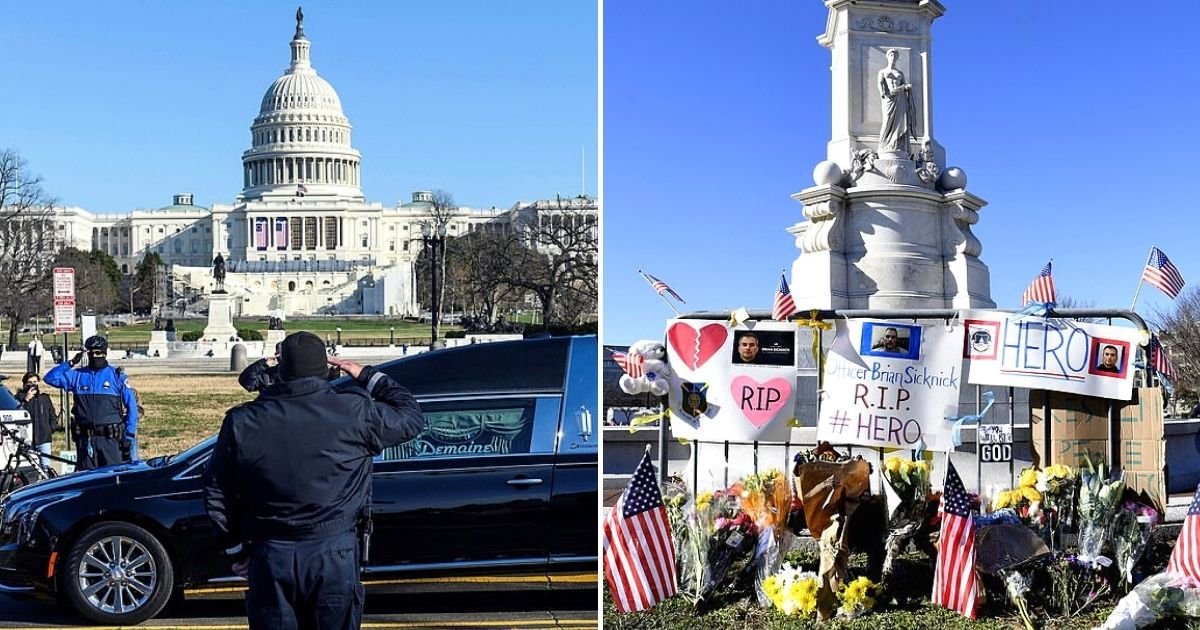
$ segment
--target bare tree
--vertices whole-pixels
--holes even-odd
[[[426,212],[427,218],[421,222],[422,235],[428,248],[430,272],[441,278],[438,288],[437,295],[431,296],[431,316],[433,320],[433,342],[439,337],[446,287],[446,261],[445,250],[449,236],[449,225],[459,210],[450,192],[438,189],[431,192],[430,205]]]
[[[483,316],[487,323],[495,323],[500,304],[515,293],[513,287],[508,284],[506,267],[519,257],[521,245],[513,236],[483,232],[474,232],[451,240],[447,248],[447,284],[453,284],[451,291],[457,294],[462,303],[471,305],[474,312]]]
[[[1194,287],[1185,288],[1175,299],[1171,310],[1156,311],[1151,318],[1153,327],[1159,330],[1158,335],[1178,375],[1174,385],[1186,398],[1193,399],[1200,388],[1200,288]]]
[[[56,200],[43,189],[41,177],[29,172],[26,162],[15,150],[0,150],[0,311],[10,319],[8,344],[15,347],[20,326],[45,305],[49,294],[53,260],[58,247],[53,219]]]
[[[564,212],[539,212],[518,227],[525,244],[515,262],[506,266],[508,284],[531,292],[538,297],[541,305],[543,318],[546,323],[575,323],[594,315],[596,310],[598,279],[597,221],[595,213],[585,208]],[[573,308],[563,309],[568,302]]]

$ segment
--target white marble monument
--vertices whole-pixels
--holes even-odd
[[[933,136],[931,25],[945,10],[937,0],[824,0],[828,10],[826,31],[817,40],[832,52],[832,134],[825,159],[813,171],[814,185],[792,196],[803,205],[804,220],[788,229],[801,252],[792,267],[792,290],[799,309],[892,308],[993,308],[988,268],[979,258],[982,243],[970,232],[986,202],[966,190],[966,174],[957,167],[946,168],[945,151]]]

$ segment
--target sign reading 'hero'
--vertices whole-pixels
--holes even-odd
[[[966,311],[963,315],[966,337],[963,357],[970,361],[969,382],[975,384],[1010,386],[1065,392],[1127,401],[1132,396],[1133,366],[1140,332],[1131,328],[983,311]]]

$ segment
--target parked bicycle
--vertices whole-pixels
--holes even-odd
[[[6,442],[12,446],[12,450],[3,469],[0,469],[0,496],[4,496],[24,486],[57,476],[57,472],[50,466],[43,464],[42,460],[46,459],[71,464],[75,464],[71,460],[52,455],[41,453],[23,438],[17,427],[30,424],[29,420],[0,421],[0,442]]]

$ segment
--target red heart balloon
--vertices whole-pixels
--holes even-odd
[[[669,327],[667,336],[670,344],[676,353],[691,370],[697,369],[715,354],[721,347],[728,337],[728,329],[723,324],[709,324],[702,327],[698,330],[684,322],[676,322]]]

